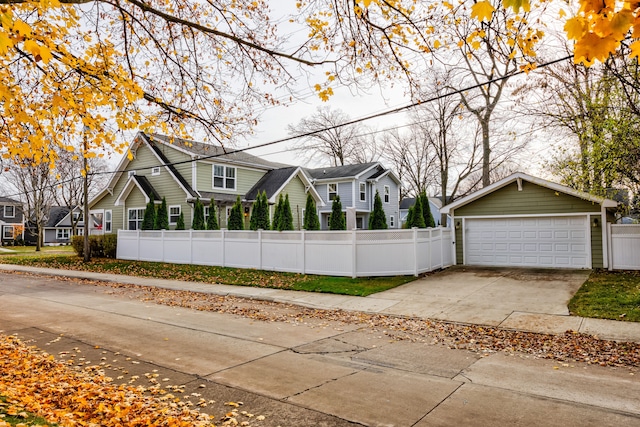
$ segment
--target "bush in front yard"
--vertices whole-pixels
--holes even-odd
[[[83,236],[72,236],[71,240],[71,244],[74,250],[78,256],[83,256],[83,247],[84,243]]]
[[[115,258],[116,256],[117,242],[117,234],[107,234],[105,235],[97,235],[89,236],[90,254],[95,257],[102,257]],[[73,236],[71,242],[73,248],[77,255],[81,257],[84,256],[84,240],[83,236]]]

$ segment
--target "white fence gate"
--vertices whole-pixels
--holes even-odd
[[[609,270],[640,270],[640,224],[609,224],[609,228],[608,232],[609,238]]]
[[[308,274],[360,277],[375,276],[414,275],[453,265],[455,259],[452,229],[442,228],[402,230],[306,231],[231,231],[227,230],[207,231],[138,231],[118,230],[117,259],[247,268]]]

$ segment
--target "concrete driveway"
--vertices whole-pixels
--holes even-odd
[[[394,300],[398,303],[389,306],[382,312],[393,314],[411,315],[460,322],[509,327],[522,327],[522,323],[533,322],[544,317],[546,322],[549,317],[540,315],[553,315],[557,322],[566,322],[566,325],[549,325],[557,327],[577,330],[579,319],[569,317],[567,306],[569,300],[588,278],[590,270],[535,269],[517,268],[488,268],[456,266],[430,275],[405,285],[367,297],[383,300]]]

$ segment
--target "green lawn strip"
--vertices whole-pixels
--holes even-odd
[[[4,251],[0,251],[0,256],[13,256],[17,255],[22,256],[30,255],[34,256],[51,255],[58,254],[62,255],[66,255],[75,254],[75,253],[71,245],[65,246],[46,246],[42,247],[40,252],[35,252],[35,246],[2,246],[3,249],[7,250],[7,252]]]
[[[589,278],[569,302],[569,309],[572,314],[584,317],[631,321],[640,322],[640,272],[620,272],[594,271]]]
[[[366,278],[355,278],[295,274],[258,270],[182,264],[176,264],[96,258],[86,265],[81,258],[74,255],[56,256],[43,255],[38,257],[13,255],[0,258],[1,263],[24,265],[40,267],[108,273],[208,283],[218,283],[236,285],[331,293],[349,295],[364,296],[390,289],[414,280],[414,276],[401,276]]]
[[[42,418],[25,411],[20,407],[12,403],[4,396],[0,396],[0,425],[4,422],[11,426],[21,425],[32,426],[49,426],[53,427],[59,424],[48,422]]]

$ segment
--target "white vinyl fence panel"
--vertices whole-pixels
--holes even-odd
[[[403,275],[415,275],[452,265],[454,261],[452,246],[452,231],[448,228],[432,228],[434,229],[351,231],[230,231],[226,230],[212,231],[138,231],[118,230],[117,259],[123,259],[219,266],[326,275],[359,277]]]
[[[609,268],[619,270],[640,270],[640,225],[636,224],[609,224],[610,250],[610,257]]]

